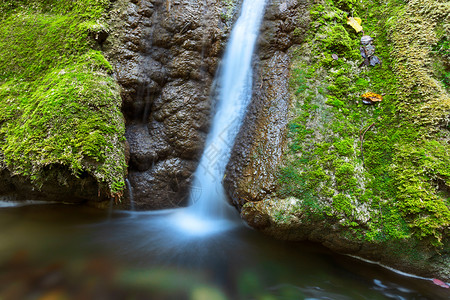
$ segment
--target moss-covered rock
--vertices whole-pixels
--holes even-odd
[[[386,3],[347,1],[315,1],[310,10],[311,22],[305,43],[291,48],[291,118],[287,130],[287,145],[278,175],[277,189],[260,202],[248,202],[241,207],[243,217],[253,226],[279,238],[294,240],[308,239],[320,242],[333,249],[374,259],[408,271],[449,279],[450,260],[449,243],[450,212],[449,203],[450,178],[449,173],[450,154],[449,133],[450,99],[444,80],[449,58],[445,51],[445,37],[448,33],[449,6],[445,1],[404,1],[391,0]],[[363,34],[374,37],[375,53],[383,63],[373,67],[361,66],[360,39]],[[363,104],[361,94],[372,92],[383,95],[383,101],[372,105]],[[349,13],[362,19],[363,33],[358,33],[346,22]]]
[[[11,174],[32,182],[32,189],[39,189],[48,185],[65,185],[67,181],[88,177],[94,178],[98,186],[98,194],[81,196],[92,199],[100,194],[119,197],[124,189],[124,176],[126,172],[124,128],[119,87],[112,77],[112,68],[100,51],[101,36],[108,34],[105,17],[110,1],[106,0],[70,0],[58,1],[48,0],[44,1],[2,1],[0,8],[0,139],[1,166]]]

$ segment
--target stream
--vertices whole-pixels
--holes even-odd
[[[318,245],[307,243],[291,243],[274,240],[247,227],[236,217],[233,222],[229,220],[227,230],[185,233],[170,221],[174,211],[144,212],[114,211],[110,215],[104,210],[78,205],[28,203],[23,205],[0,203],[0,299],[190,299],[194,300],[245,299],[417,299],[449,299],[450,292],[428,281],[402,275],[373,264],[369,264],[353,258],[336,254]]]

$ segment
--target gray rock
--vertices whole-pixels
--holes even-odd
[[[373,38],[367,35],[365,35],[361,37],[361,43],[362,45],[366,45],[370,44],[373,40]]]
[[[186,0],[173,1],[153,0],[130,1],[118,0],[112,12],[112,31],[117,35],[108,39],[104,44],[104,49],[114,64],[116,77],[122,88],[123,110],[127,123],[126,137],[130,147],[129,180],[133,188],[136,207],[148,209],[172,207],[182,205],[185,199],[191,177],[203,148],[210,115],[210,89],[229,29],[221,24],[220,14],[225,4],[219,0],[194,1]]]

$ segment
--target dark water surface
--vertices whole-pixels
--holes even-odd
[[[403,276],[376,265],[365,263],[349,257],[334,254],[319,246],[306,243],[284,243],[264,236],[240,223],[206,225],[212,228],[225,226],[227,230],[213,230],[207,233],[184,232],[173,227],[173,212],[145,213],[116,212],[110,215],[104,211],[82,206],[47,204],[0,208],[0,299],[181,299],[204,300],[235,299],[413,299],[450,299],[450,291],[434,285],[429,281]]]

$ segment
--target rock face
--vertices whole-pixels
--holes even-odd
[[[48,181],[39,189],[29,180],[20,176],[12,176],[10,172],[6,170],[0,171],[0,176],[1,180],[0,187],[0,191],[1,199],[10,200],[37,200],[61,202],[80,203],[90,201],[90,205],[99,206],[103,205],[102,201],[110,201],[108,195],[99,192],[99,186],[97,181],[91,176],[86,173],[82,174],[77,178],[70,173],[64,166],[59,166],[58,169],[54,166],[51,170],[43,171]]]
[[[395,22],[390,23],[394,6],[383,9],[364,1],[358,8],[361,12],[372,11],[373,15],[364,21],[376,41],[383,64],[372,68],[360,67],[359,36],[351,27],[346,28],[348,3],[319,0],[309,7],[302,1],[274,1],[269,5],[260,42],[258,73],[255,77],[255,94],[229,163],[225,180],[231,201],[241,211],[241,217],[251,226],[278,239],[296,241],[308,240],[320,243],[335,251],[359,256],[426,277],[449,280],[450,260],[448,231],[450,220],[448,197],[448,138],[449,94],[438,80],[448,61],[445,52],[432,54],[430,45],[443,45],[446,36],[438,25],[449,18],[440,0],[414,1],[398,5],[406,12]],[[360,96],[370,91],[385,95],[381,104],[365,106]],[[433,70],[432,60],[437,67],[436,59],[442,59],[441,66]],[[410,44],[412,36],[418,43]],[[308,42],[302,43],[305,34]],[[424,7],[436,7],[430,11]]]
[[[231,202],[240,209],[247,201],[259,201],[271,197],[276,188],[277,182],[275,176],[282,158],[284,146],[286,141],[286,131],[290,102],[289,84],[290,72],[290,58],[288,52],[291,46],[301,42],[308,27],[309,20],[308,9],[308,1],[281,1],[271,1],[267,7],[259,43],[259,60],[254,82],[255,90],[247,115],[232,152],[230,162],[227,167],[226,176],[224,183],[230,193]]]
[[[221,0],[198,1],[178,0],[143,0],[141,1],[119,1],[111,15],[117,27],[112,29],[119,34],[104,45],[111,60],[115,61],[116,77],[122,88],[123,110],[126,120],[126,136],[129,146],[129,179],[134,193],[135,207],[143,209],[155,209],[179,206],[183,204],[206,137],[211,107],[210,92],[217,66],[226,38],[228,28],[220,15],[227,9]]]

